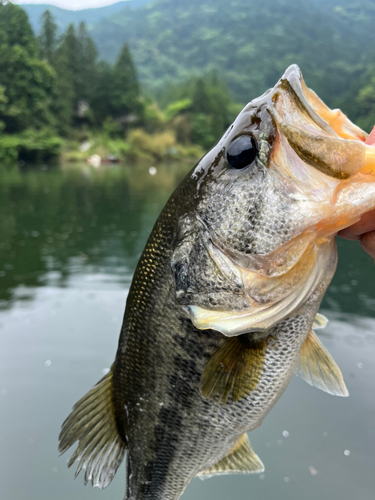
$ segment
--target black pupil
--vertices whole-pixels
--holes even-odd
[[[257,154],[257,147],[256,142],[254,138],[248,135],[242,135],[233,140],[229,145],[227,149],[227,159],[231,167],[237,169],[242,169],[247,166],[251,164],[254,160]]]

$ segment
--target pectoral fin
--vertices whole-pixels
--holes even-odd
[[[214,475],[218,475],[236,473],[259,473],[264,471],[264,465],[258,456],[251,447],[247,434],[245,433],[240,438],[232,450],[223,458],[213,466],[197,474],[201,479],[205,479]]]
[[[112,480],[124,457],[125,451],[125,444],[118,431],[114,413],[112,398],[112,369],[80,400],[75,405],[72,412],[63,424],[59,439],[59,450],[61,455],[78,440],[78,446],[67,464],[69,468],[77,459],[78,463],[76,475],[85,468],[84,482],[92,481],[92,485],[101,489],[106,487]]]
[[[208,362],[202,374],[200,388],[202,396],[211,400],[217,394],[219,403],[226,404],[231,393],[234,402],[246,396],[255,389],[259,382],[264,364],[267,345],[267,341],[255,342],[250,341],[246,335],[228,338]]]
[[[312,330],[325,328],[328,322],[328,319],[323,315],[319,313],[317,313],[314,320],[312,327]]]
[[[298,365],[295,373],[306,381],[309,385],[314,386],[323,391],[333,395],[345,397],[349,395],[341,372],[335,361],[314,332],[311,331],[305,341],[301,349]]]

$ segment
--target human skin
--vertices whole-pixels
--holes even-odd
[[[354,241],[359,239],[363,249],[375,260],[375,209],[363,215],[359,221],[353,225],[343,230],[338,233],[343,238]]]

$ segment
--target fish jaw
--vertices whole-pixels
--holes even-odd
[[[331,110],[320,100],[316,94],[305,85],[301,72],[297,66],[293,64],[283,75],[272,91],[272,96],[268,105],[268,110],[273,118],[279,133],[286,138],[292,148],[303,162],[328,176],[339,179],[346,179],[358,173],[364,163],[366,147],[364,143],[367,137],[366,133],[356,126],[339,110]]]
[[[332,110],[310,89],[306,86],[299,68],[294,65],[287,70],[275,88],[270,111],[277,124],[277,135],[271,158],[270,165],[278,174],[288,177],[305,198],[305,204],[309,200],[310,220],[320,219],[315,226],[317,237],[323,237],[334,234],[358,221],[363,214],[375,208],[375,131],[369,137],[365,132],[355,125],[338,109]]]

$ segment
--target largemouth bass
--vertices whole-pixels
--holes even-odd
[[[78,402],[62,426],[59,451],[64,452],[77,441],[78,446],[69,463],[78,462],[77,474],[85,468],[84,480],[102,489],[109,484],[126,455],[126,500],[177,500],[194,477],[240,472],[245,473],[261,472],[265,467],[251,447],[247,433],[260,425],[286,388],[295,370],[309,383],[333,395],[348,396],[340,370],[312,329],[324,325],[326,319],[318,314],[319,305],[335,271],[337,257],[335,239],[337,232],[359,220],[362,214],[375,207],[375,147],[366,144],[367,134],[353,124],[338,110],[331,110],[305,85],[299,67],[292,65],[273,88],[247,105],[221,139],[187,176],[172,195],[156,222],[136,269],[128,297],[116,358],[109,374]]]

